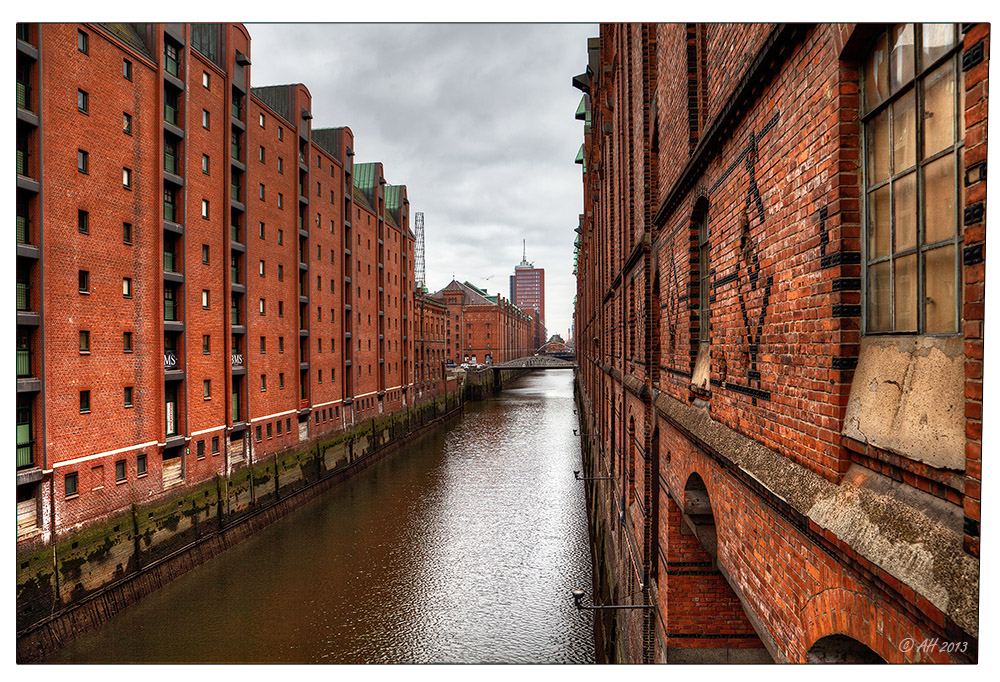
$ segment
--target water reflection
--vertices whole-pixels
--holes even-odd
[[[467,404],[463,418],[384,461],[210,562],[189,572],[95,632],[72,643],[52,660],[63,662],[585,663],[594,661],[592,621],[574,610],[569,590],[592,585],[583,488],[571,475],[580,465],[570,372],[550,372],[525,377],[494,401]]]

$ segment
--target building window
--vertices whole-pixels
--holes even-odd
[[[82,89],[78,89],[78,110],[83,113],[88,114],[89,97],[88,93]]]
[[[202,115],[202,124],[204,129],[208,130],[210,127],[210,116],[208,110],[203,110]]]
[[[116,483],[123,483],[126,479],[126,460],[122,459],[123,460],[117,460],[115,464],[115,473]]]
[[[211,399],[211,380],[205,379],[203,382],[203,399]]]
[[[89,51],[89,43],[88,34],[78,29],[78,50],[83,53],[87,54]]]
[[[279,318],[283,318],[283,301],[278,300],[278,316]]]
[[[279,336],[278,345],[278,350],[279,354],[284,352],[284,338]]]
[[[699,341],[703,343],[709,342],[710,308],[709,304],[710,284],[709,280],[710,272],[710,262],[708,216],[707,206],[704,206],[698,225],[698,305]]]
[[[865,206],[865,332],[870,334],[907,332],[945,334],[958,332],[960,298],[961,236],[964,124],[964,72],[960,69],[958,26],[954,24],[898,24],[876,37],[864,64],[862,82],[865,162],[864,166]]]
[[[265,355],[266,351],[266,337],[262,335],[259,339],[260,353]]]
[[[202,154],[202,169],[203,173],[207,175],[210,174],[210,157],[206,154]]]
[[[204,199],[203,199],[201,203],[202,216],[205,220],[209,218],[209,201]]]
[[[259,222],[259,237],[260,239],[264,239],[265,231],[265,226],[263,222]]]
[[[212,438],[212,451],[211,449],[213,455],[219,453],[219,438],[220,437],[216,436]]]
[[[262,374],[260,376],[260,391],[262,392],[266,392],[266,375]]]
[[[279,373],[279,389],[284,389],[284,375],[283,373]]]
[[[206,334],[202,336],[202,347],[203,355],[211,355],[210,336]]]
[[[87,151],[83,150],[78,150],[78,171],[85,174],[88,173],[89,165],[89,155]]]
[[[132,279],[127,277],[126,276],[122,281],[123,298],[132,298]]]
[[[130,114],[123,112],[123,131],[125,134],[132,135],[132,117]]]
[[[269,439],[273,437],[272,427],[272,423],[268,423],[267,425],[266,423],[266,430],[267,438]]]
[[[277,241],[278,245],[282,245],[283,243],[283,230],[279,229],[278,228],[277,235]]]
[[[82,353],[90,353],[89,335],[89,331],[85,330],[79,330],[79,351]]]
[[[262,182],[259,185],[259,199],[262,201],[266,200],[265,199],[265,186]]]
[[[283,208],[283,197],[282,193],[278,193],[278,208],[281,209]]]
[[[277,435],[282,435],[282,423],[279,419],[276,423],[276,427]]]
[[[265,149],[263,146],[259,146],[259,161],[263,163],[264,161],[265,163]]]
[[[317,382],[318,384],[322,384],[322,369],[318,369],[317,372]]]
[[[124,406],[128,408],[133,407],[133,387],[127,385],[124,389]]]
[[[260,128],[265,128],[265,117],[263,113],[262,113],[260,114],[259,115],[259,124]],[[280,136],[279,134],[279,138],[280,140]],[[280,127],[279,130],[280,132]]]
[[[279,263],[277,273],[277,277],[278,281],[283,281],[283,266]]]
[[[210,89],[210,74],[207,72],[203,72],[203,77],[202,81],[203,85],[206,89]]]
[[[147,454],[139,454],[137,457],[137,476],[140,477],[147,475]]]
[[[210,260],[210,250],[209,245],[203,243],[202,248],[202,260],[203,264],[209,264]]]
[[[282,157],[278,157],[277,164],[279,174],[283,174],[283,161]]]
[[[280,125],[278,128],[278,138],[279,140],[283,140],[283,129]]]
[[[132,65],[131,61],[127,59],[123,59],[123,77],[127,80],[132,81]]]
[[[83,413],[90,413],[90,390],[85,390],[79,392],[80,412]]]
[[[64,481],[65,495],[67,499],[78,495],[78,473],[75,472],[65,474]]]
[[[262,439],[262,430],[261,426],[258,425],[256,428],[255,433],[256,440],[259,441]]]
[[[127,189],[131,189],[132,185],[132,173],[131,169],[127,168],[123,168],[122,175],[123,187]]]
[[[209,309],[209,290],[202,290],[202,309]]]
[[[127,353],[132,353],[132,332],[127,331],[123,333],[123,351]]]
[[[78,232],[85,234],[89,234],[89,215],[88,211],[82,210],[78,210]]]
[[[175,77],[179,77],[179,51],[177,45],[167,42],[165,45],[165,52],[164,67],[165,71]]]
[[[125,222],[123,225],[123,242],[126,244],[132,244],[132,224]]]
[[[197,459],[205,459],[205,444],[204,440],[197,440],[197,447],[196,451],[197,455]]]

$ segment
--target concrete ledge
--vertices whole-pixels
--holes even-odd
[[[832,534],[866,560],[911,588],[973,637],[978,637],[979,562],[964,552],[961,524],[955,527],[955,514],[950,505],[908,486],[886,483],[880,475],[858,467],[852,468],[838,486],[749,438],[711,419],[707,411],[687,405],[658,391],[654,403],[659,414],[726,467],[736,472],[762,496],[770,496],[778,501],[777,508],[787,508],[800,518],[791,520],[807,534],[812,524]]]

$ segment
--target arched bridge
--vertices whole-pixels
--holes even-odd
[[[575,369],[578,365],[571,359],[546,355],[533,355],[515,359],[502,363],[490,365],[494,369],[517,369],[521,368],[538,369],[542,370],[547,369]]]

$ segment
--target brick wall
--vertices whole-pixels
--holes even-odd
[[[614,25],[602,25],[599,46],[591,41],[588,71],[579,78],[593,114],[585,135],[584,201],[575,321],[581,365],[579,383],[589,434],[586,462],[594,475],[612,477],[614,484],[591,504],[592,524],[614,527],[619,499],[626,498],[627,533],[609,545],[609,596],[650,593],[660,611],[640,639],[632,626],[621,660],[646,660],[652,647],[765,648],[775,659],[804,660],[814,641],[831,633],[849,636],[887,660],[976,660],[977,615],[955,611],[955,599],[976,600],[976,587],[943,601],[934,597],[940,575],[902,568],[895,560],[899,551],[876,550],[858,534],[872,518],[853,514],[842,497],[840,515],[810,520],[777,489],[818,486],[848,497],[856,487],[883,491],[881,501],[919,526],[956,574],[978,575],[982,381],[983,184],[976,165],[985,160],[987,26],[963,26],[963,45],[947,57],[965,73],[964,288],[965,472],[947,468],[925,453],[847,437],[847,417],[862,393],[855,370],[865,352],[862,252],[864,217],[860,86],[862,66],[878,27],[846,25]],[[672,512],[695,471],[705,480],[717,530],[718,556],[703,576],[674,571],[671,548],[707,551],[671,534]],[[906,637],[965,640],[968,656],[900,649]],[[772,457],[776,471],[747,473],[746,448]],[[916,381],[903,390],[917,401],[944,389]],[[939,522],[917,520],[927,505],[940,511]],[[940,351],[955,344],[931,338],[921,342]],[[700,636],[674,641],[684,626]],[[701,581],[698,601],[692,599],[692,582]],[[890,532],[883,522],[869,539]],[[868,347],[887,340],[868,335]],[[707,248],[698,236],[707,223]]]

